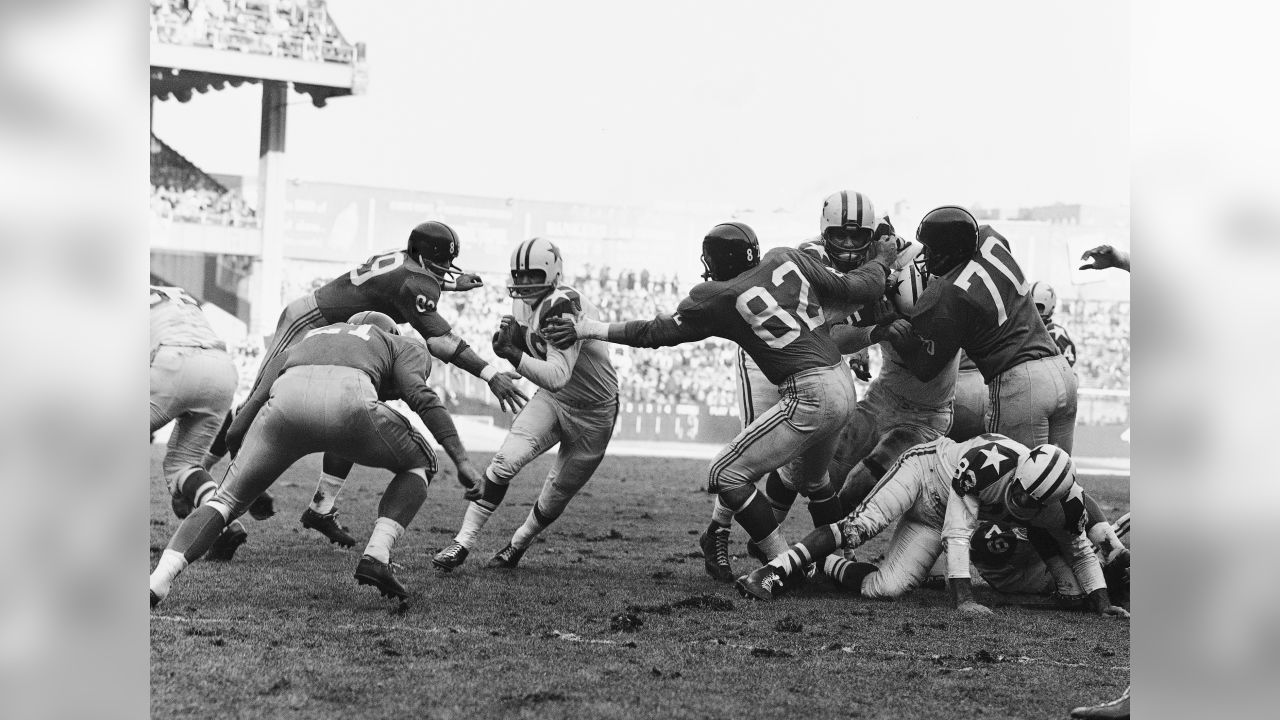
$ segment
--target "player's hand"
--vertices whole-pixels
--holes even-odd
[[[1115,605],[1111,605],[1103,608],[1099,611],[1101,615],[1126,619],[1131,617],[1130,613],[1123,608]]]
[[[468,291],[483,286],[483,280],[477,274],[463,273],[457,276],[454,282],[455,291]]]
[[[898,252],[897,245],[892,235],[876,242],[875,255],[872,260],[881,262],[886,269],[886,274],[892,266],[897,257]]]
[[[501,318],[499,329],[492,338],[492,349],[496,355],[515,363],[520,351],[515,343],[514,336],[520,326],[511,315],[506,315]]]
[[[548,320],[541,333],[546,340],[559,349],[568,349],[579,340],[577,333],[576,324],[572,319],[563,316]]]
[[[966,600],[958,605],[956,609],[962,614],[975,617],[988,616],[994,615],[993,611],[984,605],[972,600]]]
[[[492,377],[488,383],[490,389],[498,400],[503,411],[518,413],[529,400],[528,396],[515,386],[513,381],[522,378],[518,373],[510,372],[499,372]]]
[[[1082,264],[1079,269],[1104,269],[1114,267],[1121,267],[1127,270],[1127,264],[1119,251],[1110,245],[1100,245],[1084,252],[1081,257]]]
[[[869,360],[865,350],[857,353],[850,357],[849,361],[849,365],[857,378],[863,381],[869,381],[872,379],[869,367]]]
[[[873,333],[873,340],[877,334],[883,339],[887,339],[893,347],[901,352],[910,351],[921,344],[920,338],[915,332],[910,322],[903,318],[896,318],[881,329],[879,325]]]
[[[470,461],[464,461],[456,464],[456,473],[459,484],[467,490],[464,494],[464,499],[471,501],[478,500],[482,495],[484,478]]]

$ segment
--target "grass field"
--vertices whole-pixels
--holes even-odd
[[[607,457],[596,476],[512,572],[482,567],[525,517],[550,463],[542,458],[520,475],[463,569],[442,577],[432,570],[430,556],[450,541],[466,507],[452,475],[442,476],[393,557],[415,597],[404,613],[351,577],[389,474],[357,469],[339,501],[343,523],[354,529],[362,544],[343,551],[297,523],[318,475],[319,455],[295,465],[273,488],[279,513],[264,523],[245,518],[251,537],[232,563],[197,562],[177,581],[168,600],[151,614],[151,717],[318,718],[829,718],[1064,718],[1072,706],[1116,697],[1129,682],[1129,622],[1020,607],[1034,598],[996,595],[981,585],[976,593],[997,612],[992,620],[956,616],[942,591],[918,590],[896,603],[854,599],[820,583],[770,604],[748,602],[704,574],[696,536],[706,524],[712,498],[701,491],[705,461]],[[176,527],[158,469],[162,447],[155,446],[152,459],[151,563]],[[1085,478],[1083,483],[1115,517],[1129,509],[1128,482]],[[784,527],[794,542],[811,526],[799,505]],[[734,528],[734,570],[750,570],[742,530]],[[868,545],[860,557],[874,558],[883,551],[892,528]]]

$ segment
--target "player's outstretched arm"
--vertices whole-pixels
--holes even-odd
[[[519,374],[501,371],[497,365],[487,363],[475,353],[463,339],[451,331],[446,335],[434,337],[427,337],[427,346],[432,355],[461,369],[485,381],[499,402],[503,411],[519,412],[528,400],[528,396],[516,387],[512,381],[520,378]]]
[[[682,322],[679,314],[674,316],[660,315],[651,320],[607,323],[583,318],[576,321],[566,318],[558,318],[549,320],[542,333],[555,347],[566,348],[579,340],[596,339],[636,347],[653,348],[671,346],[704,339],[711,336],[710,332],[699,329],[690,323]]]

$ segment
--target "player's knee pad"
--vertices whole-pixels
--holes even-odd
[[[508,485],[513,477],[521,470],[522,467],[510,461],[500,450],[491,460],[485,471],[486,479],[493,483],[500,485]]]

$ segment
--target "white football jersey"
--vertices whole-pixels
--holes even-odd
[[[216,335],[200,308],[198,301],[179,287],[150,286],[150,335],[152,356],[160,345],[226,349],[225,342]]]
[[[524,352],[540,363],[522,362],[519,371],[531,381],[552,393],[553,397],[571,405],[590,407],[616,399],[618,392],[617,374],[610,360],[607,343],[595,339],[580,340],[567,350],[561,350],[549,344],[540,333],[548,320],[559,317],[599,319],[599,310],[571,287],[562,285],[532,306],[522,300],[513,300],[513,314],[520,326]],[[570,372],[567,381],[558,389],[550,388],[558,368]]]

